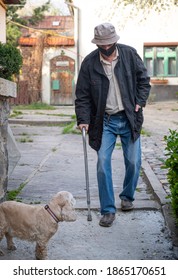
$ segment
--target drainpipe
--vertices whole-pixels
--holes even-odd
[[[76,43],[77,49],[77,68],[76,66],[77,71],[76,76],[78,76],[79,72],[80,64],[79,66],[80,62],[80,58],[79,60],[80,54],[79,38],[79,8],[73,4],[67,1],[65,1],[66,4],[72,8],[76,9],[76,16],[77,20],[76,21],[75,36]],[[75,22],[74,23],[75,25]]]

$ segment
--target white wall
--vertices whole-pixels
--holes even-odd
[[[0,42],[5,43],[6,41],[6,27],[5,22],[6,22],[5,20],[6,16],[5,18],[6,12],[5,14],[5,10],[0,4]]]
[[[140,23],[140,18],[142,17],[142,13],[138,14],[135,20],[129,20],[129,7],[125,10],[121,7],[122,8],[115,7],[115,12],[114,16],[110,11],[110,6],[113,5],[113,1],[105,0],[92,0],[88,1],[80,0],[74,0],[74,4],[80,9],[80,54],[83,58],[91,51],[95,48],[95,45],[91,43],[91,39],[93,38],[94,34],[94,27],[99,24],[103,22],[110,22],[114,24],[116,28],[117,32],[120,36],[119,42],[130,45],[136,48],[141,57],[143,56],[143,42],[173,42],[178,41],[178,8],[175,7],[168,11],[164,11],[159,15],[153,11],[148,15],[146,20]]]

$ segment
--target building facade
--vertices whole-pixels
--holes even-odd
[[[176,98],[178,90],[178,31],[176,27],[178,24],[178,7],[173,6],[168,9],[163,10],[159,13],[153,10],[144,14],[140,11],[135,11],[135,15],[131,13],[131,6],[125,7],[121,4],[119,7],[114,1],[100,0],[97,1],[93,0],[87,1],[77,0],[73,0],[74,5],[79,12],[79,16],[78,20],[79,24],[79,37],[80,63],[87,54],[97,47],[90,42],[94,35],[94,27],[103,22],[110,22],[114,24],[121,39],[117,42],[130,45],[136,49],[141,57],[144,61],[149,73],[151,80],[152,89],[151,91],[155,101],[158,100],[166,100]],[[158,78],[161,85],[155,84]]]
[[[23,58],[22,72],[19,78],[19,87],[18,98],[14,101],[17,103],[29,103],[41,101],[48,104],[55,105],[69,105],[73,104],[73,98],[75,83],[75,72],[76,56],[74,38],[74,21],[72,16],[45,16],[43,20],[34,26],[28,24],[28,28],[21,28],[22,35],[19,41],[19,45]]]
[[[0,0],[0,31],[1,29],[0,36],[0,42],[5,43],[6,39],[6,8],[5,4],[3,0]]]

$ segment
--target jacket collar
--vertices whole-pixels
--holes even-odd
[[[106,76],[105,72],[104,71],[103,67],[100,60],[100,55],[99,50],[96,50],[96,52],[94,57],[95,61],[94,59],[94,64],[93,66],[95,71],[101,74],[102,75]],[[119,44],[116,44],[117,52],[118,62],[120,59],[120,55],[119,55],[120,53]],[[117,63],[116,66],[118,63],[117,61]]]
[[[97,50],[96,55],[93,67],[95,71],[101,74],[102,75],[106,76],[105,72],[104,71],[103,67],[100,60],[99,51],[98,52]]]

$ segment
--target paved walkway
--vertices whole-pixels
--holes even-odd
[[[120,202],[117,195],[121,192],[124,171],[123,160],[117,160],[122,158],[122,152],[119,141],[113,155],[113,176],[116,204],[118,209],[116,221],[112,228],[104,229],[98,226],[100,216],[97,185],[96,180],[96,153],[88,147],[88,153],[92,215],[93,221],[87,223],[85,179],[82,136],[74,134],[62,134],[63,128],[59,126],[47,126],[47,124],[53,123],[69,122],[74,112],[74,107],[58,107],[55,111],[37,112],[26,111],[17,119],[10,119],[10,124],[22,157],[9,179],[8,190],[14,190],[23,184],[23,188],[18,196],[23,202],[32,203],[46,203],[57,192],[65,189],[72,192],[77,201],[76,205],[78,216],[76,224],[63,223],[59,232],[52,239],[48,254],[50,259],[174,259],[177,254],[177,248],[178,244],[174,224],[169,214],[166,197],[169,192],[168,184],[166,178],[166,173],[162,171],[160,159],[165,158],[163,136],[168,128],[155,125],[161,113],[166,110],[167,114],[163,114],[164,118],[169,119],[169,126],[173,129],[177,126],[178,114],[178,103],[169,103],[169,108],[164,109],[165,103],[148,105],[145,111],[144,131],[152,133],[150,137],[142,136],[143,164],[143,173],[140,177],[135,197],[135,210],[129,213],[121,213],[120,208]],[[33,247],[17,240],[20,250],[6,255],[5,259],[34,259]],[[56,241],[58,237],[62,239],[59,245],[60,252],[56,251]],[[72,248],[72,252],[66,249],[69,243]],[[108,244],[108,237],[111,242]],[[67,234],[72,232],[72,236]],[[162,116],[159,121],[162,122]],[[168,116],[168,112],[172,117]],[[162,210],[164,214],[163,219]]]

